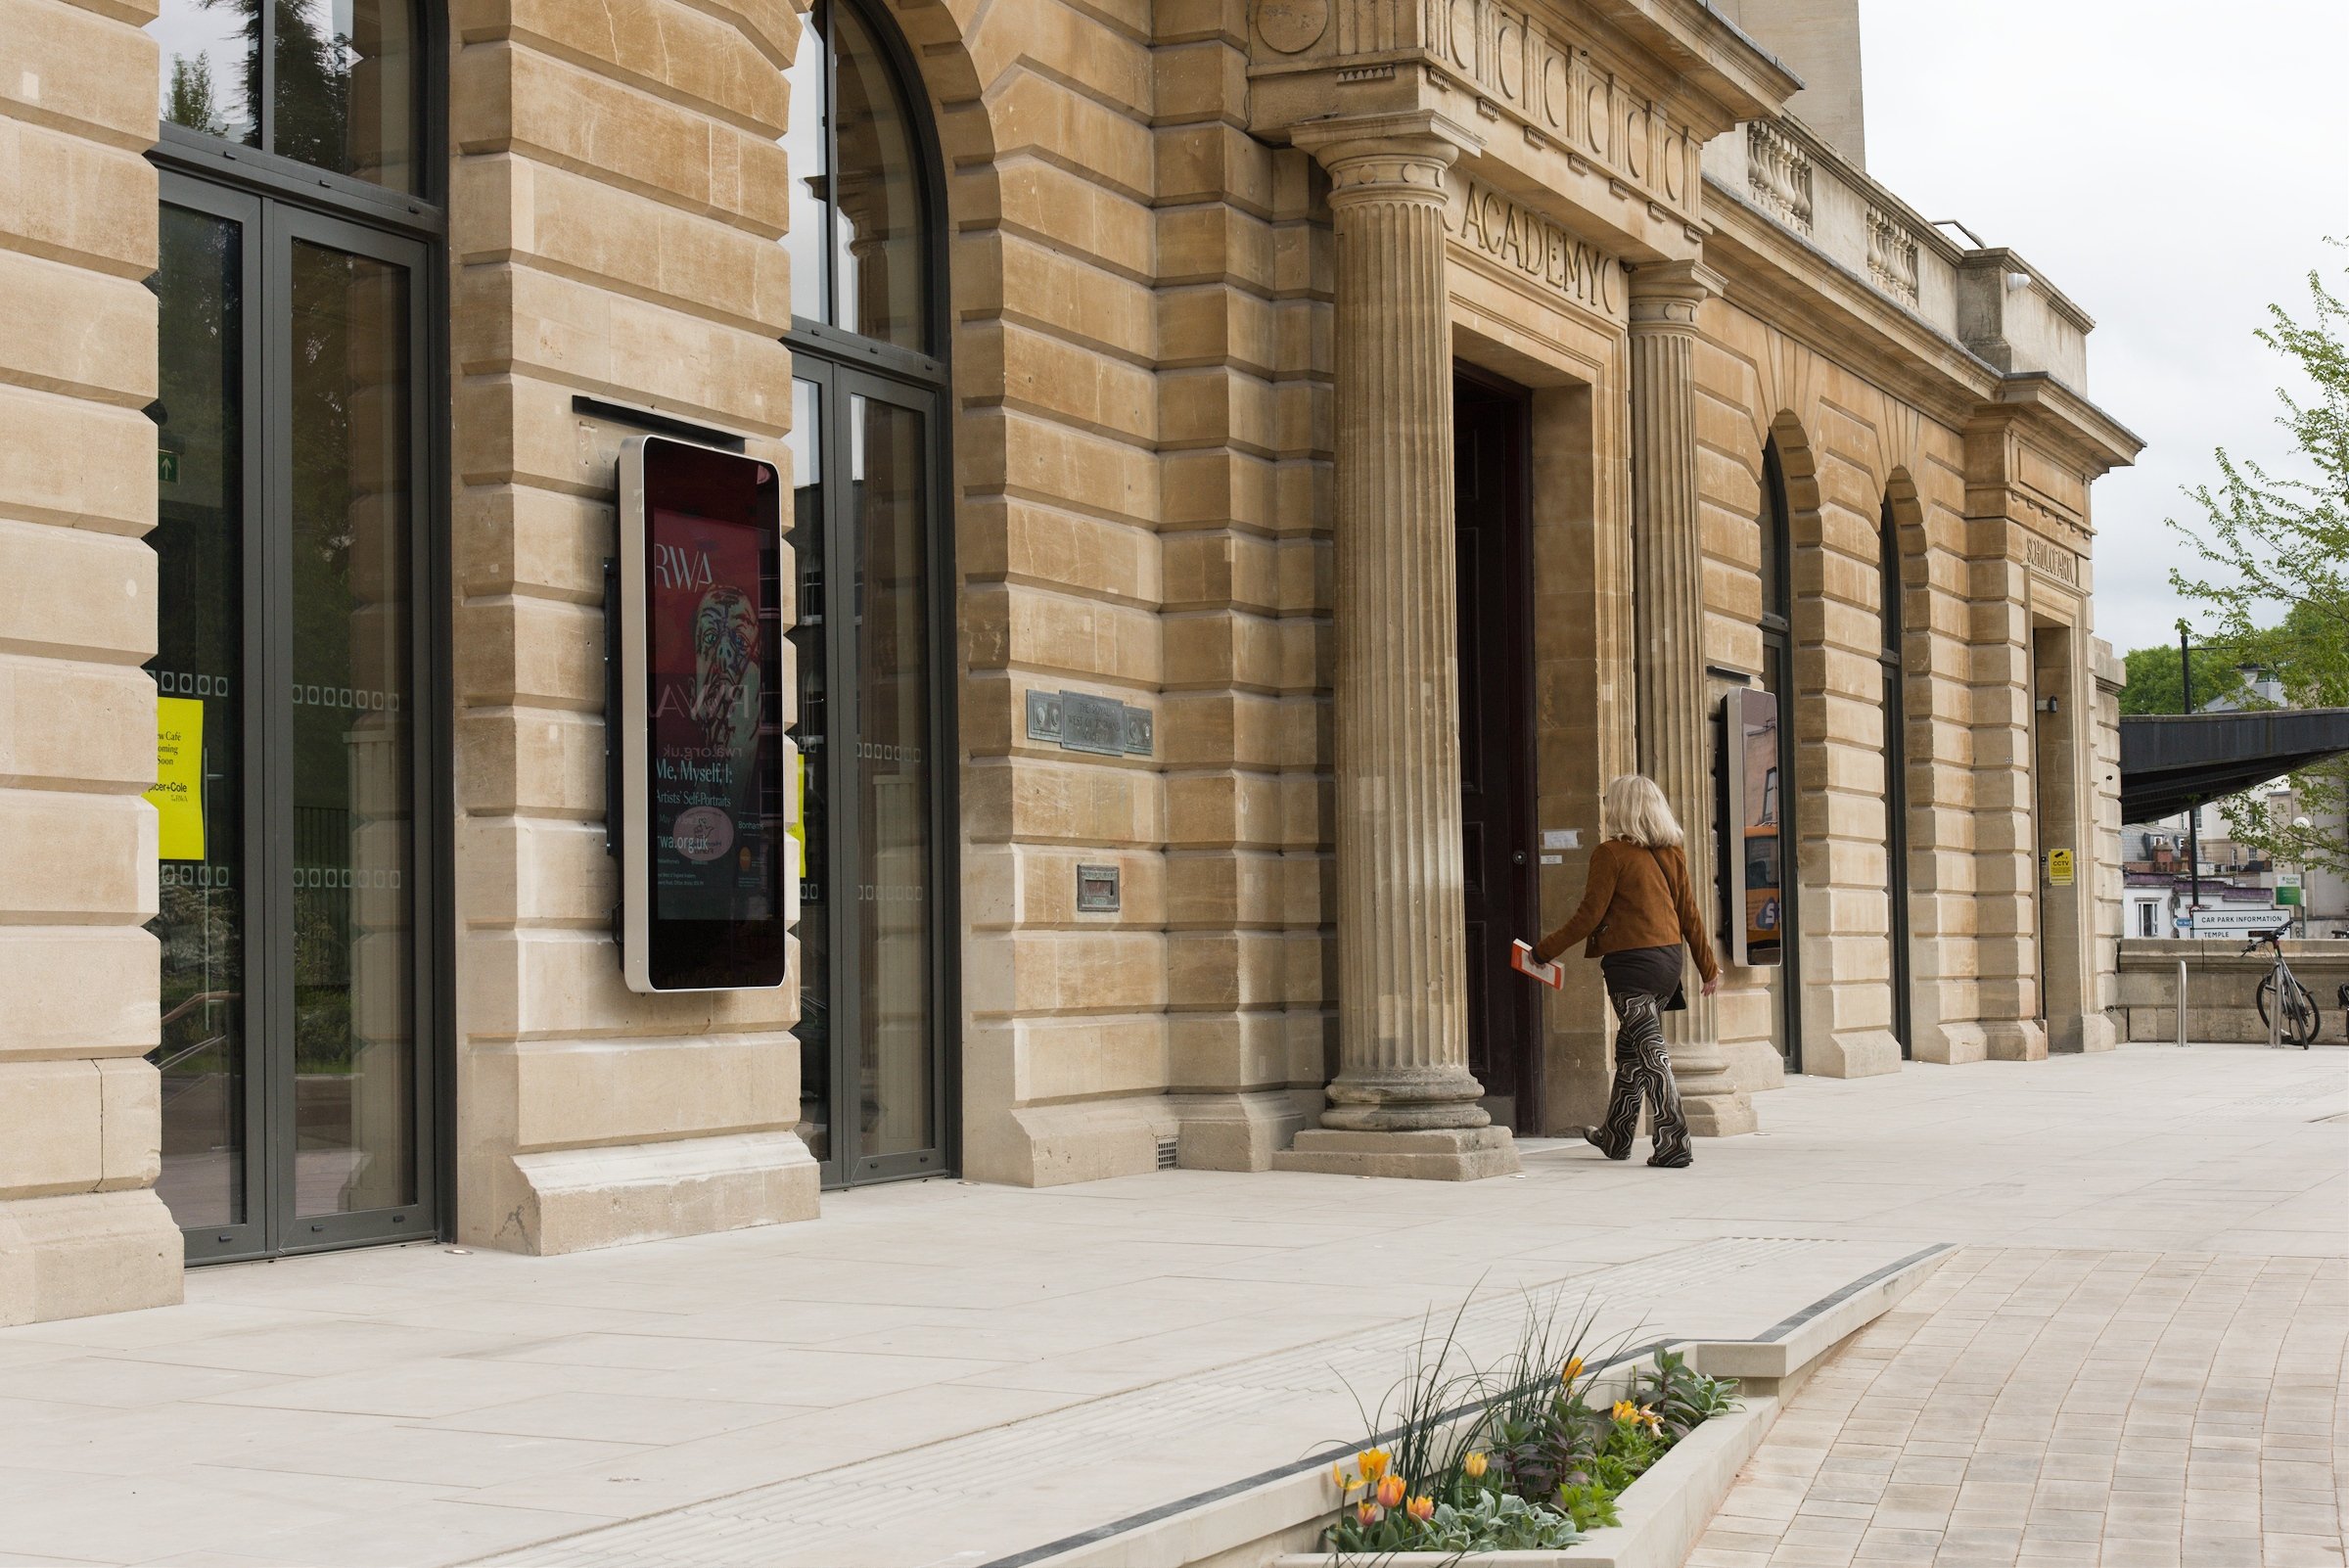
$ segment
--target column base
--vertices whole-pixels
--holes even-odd
[[[495,1180],[503,1206],[460,1217],[459,1238],[473,1245],[544,1256],[816,1218],[819,1169],[810,1152],[794,1132],[764,1132],[504,1155],[505,1173],[476,1163],[468,1172],[484,1190]]]
[[[1271,1156],[1275,1171],[1444,1180],[1471,1180],[1513,1174],[1521,1169],[1517,1149],[1509,1130],[1487,1126],[1483,1128],[1395,1131],[1347,1131],[1313,1128],[1299,1132],[1292,1147]]]
[[[184,1237],[152,1188],[141,1188],[0,1201],[0,1326],[174,1305],[181,1301],[185,1252]]]
[[[1742,1090],[1729,1093],[1709,1095],[1702,1099],[1691,1099],[1683,1093],[1681,1103],[1683,1117],[1692,1135],[1700,1137],[1723,1137],[1748,1134],[1757,1130],[1758,1120],[1750,1099]]]
[[[1885,1030],[1833,1031],[1822,1038],[1805,1041],[1804,1072],[1814,1076],[1843,1079],[1852,1079],[1899,1073],[1903,1059],[1899,1040]]]
[[[2049,1049],[2047,1034],[2037,1020],[1993,1020],[1984,1022],[1983,1029],[1988,1059],[1998,1061],[2036,1061],[2046,1059]]]

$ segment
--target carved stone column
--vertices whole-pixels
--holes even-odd
[[[1467,1069],[1463,889],[1455,627],[1451,376],[1444,230],[1445,173],[1470,138],[1430,114],[1301,126],[1295,137],[1329,168],[1336,248],[1336,748],[1340,1068],[1320,1129],[1301,1132],[1279,1168],[1461,1179],[1516,1171],[1514,1140],[1478,1103],[1483,1089]]]
[[[1642,770],[1657,782],[1684,829],[1691,886],[1710,927],[1721,919],[1714,895],[1713,780],[1708,759],[1708,700],[1703,654],[1702,549],[1697,472],[1693,349],[1697,307],[1713,291],[1713,277],[1694,261],[1641,266],[1631,275],[1630,366],[1631,370],[1637,754]],[[1696,974],[1689,974],[1687,1012],[1665,1015],[1674,1072],[1692,1132],[1717,1136],[1750,1132],[1757,1125],[1749,1095],[1735,1086],[1718,1041],[1716,1001],[1700,995]]]

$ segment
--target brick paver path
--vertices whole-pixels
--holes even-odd
[[[2329,1258],[1973,1247],[1955,1256],[1897,1311],[1863,1332],[1797,1393],[1690,1558],[1687,1568],[2295,1568],[2342,1564],[2349,1421],[2342,1371],[2349,1327],[2349,1264]]]

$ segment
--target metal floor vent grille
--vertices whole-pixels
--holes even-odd
[[[1178,1168],[1178,1140],[1174,1137],[1162,1137],[1156,1143],[1156,1168],[1161,1171],[1174,1170]]]

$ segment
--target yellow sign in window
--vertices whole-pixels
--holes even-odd
[[[204,704],[201,699],[158,697],[157,785],[145,795],[159,808],[159,859],[202,861],[205,857],[205,820],[203,807],[203,759]]]

